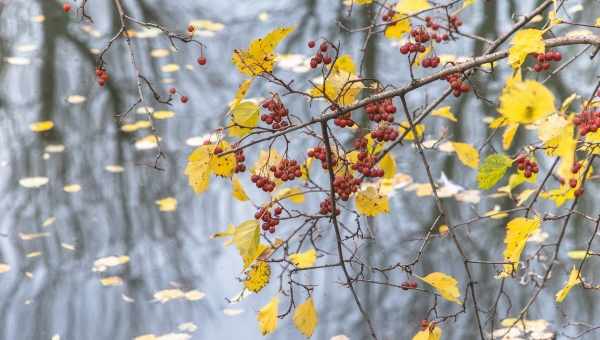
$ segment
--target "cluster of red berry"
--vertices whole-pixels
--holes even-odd
[[[425,68],[435,68],[439,65],[441,61],[439,57],[437,56],[433,56],[435,57],[428,57],[424,58],[421,62],[421,66]]]
[[[356,163],[352,164],[351,169],[359,172],[367,177],[383,177],[384,173],[383,169],[375,167],[375,160],[376,160],[374,156],[370,155],[365,151],[360,151],[357,156],[358,160]]]
[[[523,171],[526,178],[530,178],[533,174],[537,174],[539,171],[539,167],[537,163],[533,160],[528,159],[526,155],[522,154],[517,157],[516,162],[518,170]]]
[[[320,208],[319,213],[323,215],[328,215],[332,213],[333,211],[333,205],[331,199],[332,198],[327,198],[320,203]],[[336,207],[335,216],[336,214],[336,216],[340,214],[340,209]]]
[[[459,73],[448,74],[444,79],[450,84],[451,88],[452,86],[453,94],[455,97],[459,97],[462,93],[466,93],[470,91],[471,87],[466,82],[461,79],[461,74]]]
[[[97,68],[95,72],[97,79],[98,85],[102,87],[105,86],[105,85],[109,78],[108,72],[103,68]]]
[[[236,162],[235,173],[237,173],[244,172],[246,169],[246,167],[244,163],[245,161],[245,156],[243,150],[237,150],[235,153]]]
[[[590,132],[596,132],[600,127],[600,110],[596,110],[589,108],[576,115],[573,121],[574,124],[578,127],[579,133],[583,136]]]
[[[295,179],[301,177],[302,174],[300,166],[296,160],[282,159],[277,166],[273,165],[270,167],[270,171],[273,172],[274,176],[279,179],[283,181],[290,181]]]
[[[334,119],[334,124],[342,128],[348,127],[352,127],[354,124],[354,122],[351,117],[351,113],[349,112],[345,114],[340,116],[339,116]]]
[[[323,147],[317,146],[307,152],[308,157],[318,159],[321,161],[322,167],[324,169],[328,169],[327,157],[325,148]],[[335,166],[337,163],[338,159],[333,155],[332,156],[332,164]]]
[[[544,53],[535,54],[533,55],[537,62],[533,65],[533,70],[538,73],[549,69],[551,65],[550,62],[558,62],[562,60],[562,56],[560,52],[556,51],[548,51]]]
[[[405,281],[401,283],[401,289],[405,290],[412,289],[418,288],[417,287],[417,282],[413,281]]]
[[[327,42],[322,42],[319,47],[319,49],[313,58],[311,58],[310,63],[311,68],[317,68],[322,62],[325,66],[331,64],[333,60],[331,56],[327,52],[329,45]],[[308,42],[308,47],[312,49],[316,46],[316,42],[312,40]]]
[[[362,181],[360,178],[355,178],[351,175],[344,175],[346,176],[337,175],[334,180],[333,185],[335,191],[343,201],[348,201],[351,195],[357,191]]]
[[[390,25],[392,24],[391,22],[396,13],[393,9],[387,9],[389,10],[382,15],[382,20]]]
[[[393,115],[397,110],[391,98],[387,98],[382,100],[369,103],[365,106],[365,110],[367,114],[370,121],[377,122],[385,121],[390,122],[394,122],[394,117]]]
[[[273,234],[276,230],[276,226],[280,223],[279,217],[284,210],[280,207],[276,207],[273,212],[276,217],[273,217],[271,213],[267,208],[263,207],[258,210],[254,215],[255,219],[260,220],[263,222],[261,226],[264,231],[268,231]]]
[[[265,113],[261,115],[260,119],[267,124],[272,126],[273,129],[283,129],[289,126],[289,122],[283,119],[288,116],[288,110],[277,96],[274,97],[263,102],[262,107],[268,110],[271,113],[267,114]]]
[[[185,104],[186,103],[190,100],[189,99],[187,96],[183,95],[180,96],[180,101]],[[175,87],[171,87],[169,90],[169,94],[172,95],[178,94],[177,93],[177,89]]]
[[[419,43],[406,42],[408,43],[406,43],[400,47],[400,53],[404,55],[411,53],[422,53],[426,51],[426,47]]]
[[[399,134],[397,129],[396,129],[392,126],[386,125],[388,126],[380,125],[373,132],[372,130],[371,136],[376,140],[380,142],[392,141],[398,138]]]
[[[271,192],[275,189],[276,183],[270,180],[268,177],[264,176],[256,175],[256,174],[251,176],[251,181],[259,188],[266,192]]]

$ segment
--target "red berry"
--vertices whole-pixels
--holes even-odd
[[[216,146],[214,150],[214,154],[219,154],[223,152],[223,150],[220,146]]]
[[[332,61],[332,60],[331,56],[327,55],[326,54],[323,58],[323,63],[327,65],[331,63]]]
[[[579,196],[583,195],[584,191],[584,189],[580,187],[579,189],[578,187],[577,191],[576,189],[574,193],[575,197],[581,197]]]
[[[316,44],[315,41],[312,40],[308,42],[308,47],[310,48],[314,48]]]
[[[181,96],[180,101],[185,104],[186,103],[190,100],[189,99],[187,96]]]
[[[310,61],[310,67],[314,69],[315,68],[318,66],[318,63],[316,59],[312,58]]]
[[[63,11],[66,13],[70,12],[71,8],[72,8],[71,4],[67,3],[64,3],[63,6]]]
[[[325,52],[326,52],[328,48],[328,44],[327,42],[323,42],[320,46],[320,51]]]
[[[572,179],[569,180],[569,185],[571,188],[575,188],[577,185],[577,179],[572,178]]]
[[[190,24],[187,29],[189,33],[193,33],[195,31],[195,27],[194,26]]]
[[[199,65],[205,65],[207,62],[206,58],[203,56],[202,56],[198,58],[197,61]]]
[[[542,64],[536,63],[533,68],[535,72],[539,72],[538,73],[542,71],[543,69]]]
[[[173,87],[169,89],[169,93],[172,95],[176,94],[176,90],[177,91],[175,87]]]

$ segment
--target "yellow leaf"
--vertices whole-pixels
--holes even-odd
[[[258,125],[260,113],[259,105],[249,101],[245,101],[233,107],[232,111],[231,122],[231,126],[229,129],[229,135],[233,137],[242,137],[248,134]]]
[[[402,121],[400,124],[399,131],[400,135],[402,135],[407,131],[405,130],[409,130],[405,137],[405,140],[411,141],[415,140],[413,132],[408,121]],[[416,132],[419,139],[422,137],[426,129],[425,125],[421,124],[416,124],[415,127]]]
[[[502,141],[502,145],[504,150],[505,150],[509,149],[515,136],[518,129],[519,125],[518,123],[509,123],[508,127],[506,129],[503,134]]]
[[[269,176],[270,180],[275,180],[275,176],[271,176],[271,172],[268,170],[272,166],[277,166],[279,162],[283,159],[276,149],[269,149],[268,151],[262,150],[260,151],[258,159],[250,170],[250,172],[254,175]]]
[[[247,79],[242,82],[239,87],[237,91],[233,101],[230,106],[231,108],[235,108],[245,97],[252,83],[252,79]]]
[[[504,256],[505,262],[511,262],[508,264],[504,264],[504,269],[500,276],[501,277],[506,277],[512,274],[513,270],[518,268],[518,264],[521,254],[525,247],[528,238],[535,233],[539,228],[542,221],[538,218],[528,219],[523,217],[519,217],[510,221],[506,226],[507,230],[506,236],[504,240],[506,247],[503,254]]]
[[[276,201],[287,199],[296,204],[302,204],[304,201],[304,194],[302,190],[300,188],[296,187],[291,187],[293,188],[285,188],[280,190],[273,196],[273,200]]]
[[[333,101],[339,105],[346,106],[355,102],[358,96],[364,87],[364,86],[359,77],[354,74],[346,72],[332,72],[325,83],[316,83],[314,87],[308,92],[315,97],[322,97],[325,95],[327,99]]]
[[[384,175],[383,178],[385,179],[389,179],[394,178],[394,177],[396,173],[396,163],[394,158],[392,154],[388,152],[381,160],[379,163],[380,168],[384,171]]]
[[[543,39],[543,31],[536,29],[524,29],[517,32],[511,42],[511,46],[509,50],[508,63],[515,69],[519,68],[525,60],[528,54],[533,53],[545,53],[545,43]]]
[[[30,124],[30,130],[34,132],[44,132],[50,130],[54,127],[54,123],[51,121],[41,121]]]
[[[409,19],[406,14],[401,13],[397,13],[392,17],[393,24],[387,26],[384,33],[385,37],[391,40],[396,40],[400,39],[407,33],[411,31],[411,24]]]
[[[365,189],[360,191],[356,195],[356,208],[359,214],[367,216],[375,216],[381,213],[388,213],[389,209],[388,196],[378,193],[374,187],[370,186]]]
[[[210,154],[210,170],[215,174],[219,176],[230,177],[233,175],[236,165],[236,159],[233,153],[223,156],[219,156],[214,154],[215,145],[211,147],[212,151]],[[229,143],[225,141],[221,141],[218,145],[224,152],[231,150],[231,147]]]
[[[259,324],[259,328],[262,335],[266,335],[271,333],[277,328],[279,298],[275,295],[270,301],[270,302],[261,308],[258,313],[257,318]]]
[[[574,93],[565,99],[561,105],[560,112],[562,113],[566,113],[566,112],[569,108],[573,102],[578,97],[576,93]]]
[[[454,114],[451,111],[451,110],[450,106],[445,106],[437,109],[431,113],[431,115],[445,118],[451,121],[456,122],[458,121]]]
[[[576,250],[574,251],[569,251],[567,254],[569,258],[576,260],[582,260],[587,257],[589,256],[586,250]]]
[[[242,223],[236,227],[233,236],[233,241],[240,255],[243,259],[248,258],[254,258],[256,254],[259,247],[260,233],[260,229],[259,224],[256,220],[249,220]]]
[[[109,277],[102,278],[101,277],[100,282],[103,286],[119,286],[123,284],[123,280],[118,276],[111,276]]]
[[[192,152],[188,158],[188,162],[184,174],[188,176],[189,183],[196,193],[202,193],[208,188],[211,172],[209,164],[210,162],[210,154],[215,147],[211,145],[202,145]]]
[[[486,157],[479,169],[477,176],[477,180],[479,188],[487,190],[493,187],[504,175],[507,170],[512,164],[512,160],[507,156],[503,154],[493,154],[487,157]]]
[[[263,261],[259,261],[251,266],[250,270],[247,273],[246,279],[244,281],[244,286],[249,290],[256,293],[262,290],[268,283],[270,278],[271,272],[270,266],[267,262]]]
[[[63,188],[64,191],[68,193],[75,193],[81,191],[81,186],[78,184],[71,184],[69,185],[65,185]]]
[[[353,60],[351,56],[347,54],[345,54],[338,57],[333,67],[333,72],[338,73],[356,74],[356,67]]]
[[[565,285],[560,291],[556,293],[555,297],[557,302],[559,303],[563,302],[573,287],[581,283],[581,280],[579,276],[579,272],[576,267],[573,267],[569,275],[568,281],[567,281]]]
[[[537,81],[531,80],[520,81],[513,79],[509,79],[500,96],[500,106],[498,110],[505,118],[514,123],[529,124],[543,118],[556,111],[553,94],[543,85]]]
[[[426,329],[418,332],[412,339],[413,340],[440,340],[441,338],[442,332],[440,328],[436,326],[435,325],[432,331],[430,328]]]
[[[478,169],[479,160],[479,156],[478,152],[472,145],[465,143],[452,142],[452,145],[460,161],[465,165],[474,169]]]
[[[453,277],[441,272],[433,272],[424,277],[417,277],[430,285],[435,288],[437,292],[445,299],[449,301],[454,302],[458,304],[463,304],[460,300],[460,294],[457,281]]]
[[[293,317],[293,322],[296,327],[303,335],[307,337],[311,337],[318,323],[318,315],[315,309],[314,303],[311,296],[302,304],[297,306],[294,312]]]
[[[169,64],[161,66],[161,70],[162,72],[169,73],[177,72],[180,68],[180,66],[176,64]]]
[[[235,50],[232,55],[232,62],[240,72],[252,77],[259,75],[264,72],[272,72],[275,61],[275,56],[274,51],[277,46],[289,33],[293,31],[293,28],[289,27],[282,27],[274,30],[264,37],[253,40],[247,50]]]
[[[289,259],[296,267],[301,268],[305,268],[312,267],[316,261],[316,253],[315,249],[311,249],[309,250],[301,253],[297,253],[289,255]]]
[[[476,0],[464,0],[463,4],[463,8],[465,8],[474,4],[475,4]]]
[[[232,176],[232,196],[240,201],[248,201],[249,199],[247,195],[238,178],[234,176],[233,178]]]
[[[156,111],[152,113],[152,115],[155,119],[159,119],[159,120],[171,118],[175,116],[175,112],[171,111]],[[149,121],[148,123],[150,123]]]
[[[166,198],[155,201],[155,203],[159,206],[159,210],[165,212],[171,212],[176,210],[177,204],[177,200],[173,197],[166,197]]]
[[[409,15],[415,14],[415,13],[429,9],[431,6],[427,0],[401,0],[396,4],[395,11],[401,13],[405,13]]]

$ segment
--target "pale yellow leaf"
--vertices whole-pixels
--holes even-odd
[[[279,298],[275,295],[270,301],[270,302],[261,308],[258,313],[257,318],[259,324],[259,328],[262,335],[266,335],[271,333],[277,328]]]
[[[444,299],[459,304],[463,304],[460,300],[460,292],[458,286],[458,282],[453,277],[441,272],[433,272],[424,277],[417,277],[430,285],[436,289],[437,293],[441,295]]]
[[[310,249],[310,250],[300,253],[291,254],[289,255],[289,259],[296,267],[301,268],[305,268],[312,267],[316,261],[316,254],[317,256],[315,249]]]
[[[316,310],[314,304],[312,297],[309,297],[305,302],[297,306],[295,310],[292,318],[295,326],[303,335],[307,337],[311,337],[318,323],[318,315]]]
[[[479,164],[479,154],[477,150],[470,144],[464,143],[452,142],[452,145],[460,161],[465,165],[474,169],[477,169]]]

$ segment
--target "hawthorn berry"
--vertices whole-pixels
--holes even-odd
[[[176,94],[177,91],[175,87],[172,87],[169,89],[169,93],[172,95]]]
[[[185,104],[186,103],[190,100],[189,99],[187,96],[181,96],[180,99],[181,102]]]
[[[310,48],[314,48],[316,45],[315,41],[311,40],[308,42],[308,47]]]
[[[198,58],[197,61],[199,65],[205,65],[207,63],[207,59],[203,56],[202,56]]]
[[[187,29],[187,30],[189,33],[193,33],[195,31],[195,27],[194,26],[190,24]]]
[[[71,4],[67,3],[64,3],[63,6],[63,11],[66,13],[70,12],[72,8]]]

